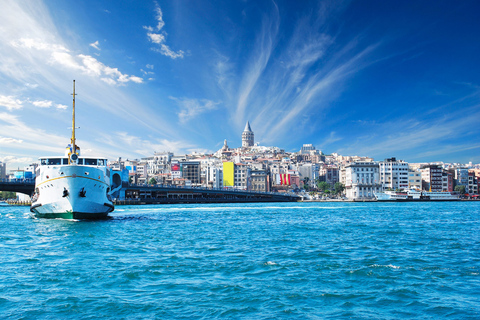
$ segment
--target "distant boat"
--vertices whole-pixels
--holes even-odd
[[[459,196],[448,192],[442,192],[422,191],[411,189],[411,190],[399,192],[395,191],[387,191],[374,193],[375,197],[378,201],[453,201],[460,200]]]
[[[8,206],[9,204],[5,201],[0,201],[0,206]]]
[[[40,164],[36,170],[35,189],[30,210],[38,217],[47,218],[82,219],[99,219],[107,217],[109,212],[113,211],[114,207],[109,194],[111,190],[110,181],[110,170],[107,166],[107,159],[99,157],[80,157],[80,148],[76,145],[75,132],[75,80],[73,86],[73,107],[71,143],[68,145],[64,156],[40,157]]]

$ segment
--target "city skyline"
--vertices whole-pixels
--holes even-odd
[[[70,137],[72,80],[76,79],[78,142],[85,155],[103,155],[113,159],[120,156],[134,159],[149,156],[154,152],[169,151],[179,154],[195,151],[212,153],[221,148],[225,138],[231,147],[241,147],[241,135],[246,122],[250,121],[257,142],[263,145],[280,147],[288,152],[298,151],[303,143],[310,143],[326,153],[367,156],[382,160],[392,156],[411,162],[480,162],[479,141],[480,97],[478,57],[480,46],[475,37],[480,24],[475,17],[480,5],[471,0],[456,4],[449,2],[400,3],[373,1],[256,2],[243,1],[223,3],[177,1],[173,3],[162,1],[128,2],[84,1],[77,3],[58,1],[2,1],[0,44],[3,60],[0,66],[0,161],[8,162],[10,167],[34,161],[40,156],[61,154]]]

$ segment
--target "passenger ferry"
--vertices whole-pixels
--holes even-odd
[[[115,210],[110,195],[111,188],[110,183],[110,170],[107,166],[107,159],[99,157],[80,157],[80,148],[76,145],[75,132],[75,80],[73,86],[73,108],[71,144],[67,146],[65,156],[40,157],[40,165],[36,168],[35,189],[30,210],[37,216],[47,218],[82,219],[99,219],[107,217],[109,212]]]
[[[459,196],[448,192],[442,192],[422,191],[414,189],[409,190],[401,192],[391,191],[387,191],[375,193],[374,194],[377,201],[438,201],[453,201],[460,200]]]

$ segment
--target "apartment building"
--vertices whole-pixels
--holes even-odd
[[[443,170],[442,166],[438,165],[427,165],[420,169],[422,177],[422,189],[437,192],[441,192],[443,186],[442,182]]]
[[[409,185],[409,167],[408,163],[402,160],[398,160],[394,158],[388,158],[383,161],[379,162],[380,182],[384,189],[388,189],[399,190],[408,189]]]

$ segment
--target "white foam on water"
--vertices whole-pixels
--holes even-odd
[[[370,267],[374,267],[375,268],[379,267],[386,268],[398,269],[402,268],[400,266],[396,266],[391,264],[387,265],[383,265],[373,264],[375,265],[371,265]]]

